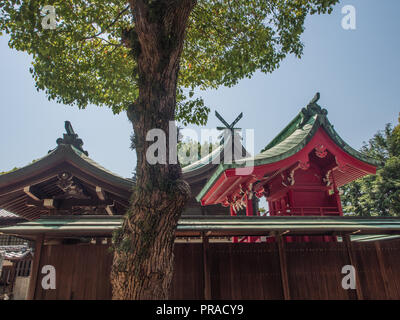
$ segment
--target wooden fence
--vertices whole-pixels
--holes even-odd
[[[275,243],[176,243],[175,248],[175,271],[170,295],[171,299],[299,299],[400,299],[400,241],[352,243],[350,251],[345,243],[286,243],[283,250]],[[110,299],[111,295],[109,277],[112,258],[107,245],[86,245],[45,245],[41,253],[40,266],[34,295],[34,299]],[[56,270],[56,290],[42,290],[40,269],[45,265],[53,265]],[[343,266],[353,264],[357,271],[357,290],[346,290],[342,288],[342,280],[345,275],[341,273]]]

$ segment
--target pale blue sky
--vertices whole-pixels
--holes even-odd
[[[275,73],[267,75],[258,73],[250,80],[244,80],[233,88],[222,88],[207,92],[203,95],[206,102],[212,109],[207,127],[211,128],[220,125],[213,114],[216,108],[229,123],[243,110],[244,116],[239,125],[243,128],[254,128],[256,137],[255,146],[256,153],[265,146],[307,103],[317,91],[321,92],[320,104],[329,110],[328,117],[344,140],[357,149],[378,130],[383,129],[386,122],[396,123],[400,109],[399,95],[400,91],[400,63],[398,58],[400,50],[400,21],[398,17],[400,10],[400,0],[354,0],[341,2],[330,16],[312,16],[307,20],[305,32],[302,37],[305,47],[304,54],[301,60],[291,57],[287,58]],[[43,92],[37,92],[28,70],[31,59],[25,54],[8,49],[7,38],[3,36],[0,40],[0,91],[1,95],[0,118],[0,172],[28,164],[32,160],[43,156],[56,145],[56,139],[62,136],[65,120],[71,121],[75,130],[83,140],[91,158],[110,170],[129,178],[135,167],[136,158],[133,151],[129,149],[131,128],[125,114],[114,116],[110,110],[93,106],[85,110],[49,102]],[[349,3],[357,9],[357,30],[347,31],[341,28],[341,7]]]

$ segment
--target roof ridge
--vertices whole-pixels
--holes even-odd
[[[320,94],[321,93],[317,92],[312,100],[308,103],[306,107],[301,109],[301,110],[293,120],[263,149],[259,152],[263,152],[272,148],[277,145],[283,141],[292,134],[296,130],[304,127],[313,116],[317,115],[321,115],[327,117],[328,111],[320,106],[317,102],[318,102],[320,98]]]
[[[67,133],[63,134],[63,138],[60,138],[56,140],[57,145],[64,144],[70,145],[74,147],[87,156],[89,155],[88,152],[83,149],[83,140],[79,138],[78,134],[75,133],[73,129],[72,125],[70,121],[65,121],[65,128],[66,132]]]
[[[251,156],[247,151],[242,142],[242,137],[237,133],[239,132],[234,132],[234,136],[239,137],[239,142],[241,143],[235,144],[235,138],[230,134],[225,138],[227,138],[225,142],[224,136],[217,147],[203,157],[197,160],[182,168],[182,172],[185,173],[193,172],[209,164],[215,164],[216,166],[222,163],[224,163],[225,159],[225,148],[230,148],[231,159],[230,162],[234,162],[235,160],[234,158],[235,152],[240,152],[241,155],[246,154],[246,157]],[[216,158],[219,161],[215,162]]]
[[[309,143],[314,135],[318,132],[319,128],[323,129],[334,143],[341,148],[344,152],[357,159],[368,164],[376,167],[380,165],[379,161],[356,150],[347,144],[336,131],[330,122],[327,117],[328,111],[317,104],[320,97],[318,92],[311,101],[272,141],[258,154],[252,157],[239,160],[229,165],[220,164],[220,165],[197,196],[196,199],[200,201],[225,170],[235,168],[250,166],[257,166],[264,165],[283,160],[297,153]]]

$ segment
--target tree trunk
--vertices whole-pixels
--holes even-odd
[[[131,7],[135,24],[134,30],[125,31],[123,42],[132,48],[132,53],[136,58],[139,77],[139,98],[128,110],[128,117],[133,124],[134,134],[134,143],[137,154],[136,185],[132,195],[130,207],[125,217],[122,228],[114,235],[114,260],[111,277],[113,292],[113,299],[167,299],[173,272],[173,251],[177,222],[190,195],[190,187],[182,179],[181,165],[169,163],[169,122],[174,120],[175,116],[177,81],[180,60],[188,17],[195,4],[195,0],[164,0],[158,1],[132,0]],[[146,151],[152,143],[145,140],[148,131],[155,128],[163,130],[166,134],[167,164],[149,164],[146,159]]]

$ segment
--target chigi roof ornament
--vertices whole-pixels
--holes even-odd
[[[70,121],[65,121],[65,124],[66,134],[63,134],[63,138],[60,138],[56,140],[57,145],[64,144],[70,144],[83,153],[87,156],[88,156],[88,152],[84,150],[83,149],[83,142],[74,131]]]
[[[217,130],[221,131],[228,130],[230,131],[232,140],[235,134],[235,130],[239,130],[242,128],[237,128],[233,127],[240,121],[243,116],[243,113],[241,112],[235,120],[229,125],[227,121],[216,111],[215,110],[215,114],[218,119],[226,126],[224,127],[217,127]],[[222,134],[218,137],[221,138],[220,144],[224,144],[224,134]]]
[[[224,130],[229,129],[233,134],[234,130],[238,130],[242,128],[236,128],[234,127],[243,116],[243,115],[242,111],[237,118],[229,125],[221,115],[216,111],[215,110],[215,114],[218,119],[226,126],[224,127],[217,127],[217,130]]]

